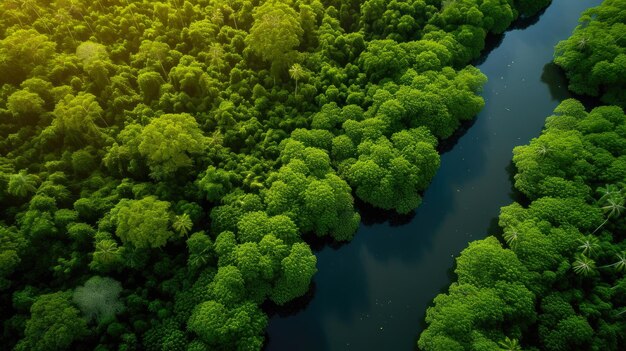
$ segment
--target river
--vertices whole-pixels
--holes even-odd
[[[486,54],[476,64],[489,79],[482,94],[486,102],[485,107],[470,127],[441,158],[441,167],[424,195],[422,204],[412,217],[389,216],[376,211],[363,213],[363,222],[352,242],[340,246],[325,245],[317,249],[318,269],[310,294],[270,317],[266,349],[272,351],[344,350],[415,350],[418,333],[424,328],[425,312],[435,295],[446,290],[451,281],[454,260],[470,241],[482,238],[494,230],[500,207],[511,203],[513,194],[510,172],[512,149],[539,135],[546,117],[550,115],[559,102],[569,96],[564,77],[551,63],[554,45],[570,35],[583,9],[601,4],[601,0],[556,0],[534,21],[518,24],[492,43]]]

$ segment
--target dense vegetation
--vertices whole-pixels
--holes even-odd
[[[564,69],[569,79],[569,89],[578,94],[585,94],[596,97],[600,97],[603,102],[626,107],[626,35],[626,0],[605,0],[600,6],[592,8],[584,12],[577,27],[570,38],[558,44],[555,54],[555,63]]]
[[[515,147],[513,161],[516,167],[515,186],[527,199],[528,203],[515,202],[501,209],[499,221],[503,234],[472,242],[457,259],[456,273],[459,279],[450,286],[449,293],[436,296],[434,306],[428,309],[426,319],[429,326],[422,334],[418,344],[422,350],[519,350],[619,350],[626,342],[623,332],[626,327],[626,253],[624,207],[626,192],[626,116],[618,106],[601,106],[588,113],[579,101],[571,99],[561,103],[547,120],[543,134],[528,145]]]
[[[621,350],[626,343],[624,332],[626,328],[626,218],[626,117],[620,106],[600,106],[587,113],[580,102],[570,99],[562,102],[547,119],[541,136],[532,140],[529,145],[517,147],[513,150],[515,188],[521,193],[523,200],[502,208],[499,218],[500,234],[470,243],[457,259],[456,269],[457,281],[450,286],[448,293],[436,297],[426,316],[428,327],[420,336],[418,346],[423,350]],[[624,105],[621,79],[610,81],[599,79],[598,70],[608,62],[601,59],[615,58],[615,67],[620,66],[616,33],[608,28],[621,29],[626,2],[606,0],[601,6],[586,11],[571,38],[558,44],[555,61],[566,69],[572,91],[597,96],[601,90],[603,100]],[[595,39],[606,38],[603,42],[587,40],[593,34]]]
[[[406,214],[420,205],[420,194],[438,169],[437,142],[452,135],[462,121],[471,119],[484,105],[478,94],[486,77],[468,63],[483,50],[486,34],[503,32],[517,16],[535,13],[550,0],[365,0],[302,0],[298,1],[216,0],[123,1],[111,0],[5,0],[0,5],[0,264],[1,345],[19,350],[179,350],[260,349],[267,320],[261,303],[283,304],[305,293],[316,270],[316,259],[301,235],[309,233],[349,241],[361,220],[353,205],[353,194],[373,206]]]

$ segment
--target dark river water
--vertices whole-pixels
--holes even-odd
[[[547,10],[535,19],[519,24],[501,37],[493,40],[484,57],[476,64],[489,79],[484,89],[485,108],[451,149],[442,155],[441,167],[424,196],[422,205],[411,218],[400,218],[378,213],[363,213],[363,223],[352,242],[337,247],[323,246],[317,251],[318,269],[311,292],[304,298],[272,316],[269,324],[267,350],[296,350],[415,350],[418,334],[424,327],[425,311],[435,296],[446,289],[451,281],[454,259],[470,241],[482,238],[493,231],[500,207],[511,202],[512,190],[510,171],[512,149],[539,135],[545,119],[562,99],[569,97],[562,73],[551,64],[554,45],[570,35],[583,9],[601,4],[601,0],[554,0]]]

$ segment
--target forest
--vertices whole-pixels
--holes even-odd
[[[626,0],[604,0],[602,5],[585,11],[571,37],[556,45],[554,62],[563,69],[569,80],[569,89],[576,93],[591,95],[610,105],[600,105],[588,112],[580,101],[573,99],[564,100],[546,120],[542,134],[526,145],[513,149],[514,185],[521,199],[502,208],[498,220],[500,231],[470,244],[456,260],[456,279],[446,293],[438,295],[426,315],[427,329],[420,335],[418,346],[422,350],[621,350],[625,344],[626,316],[626,244],[624,235],[626,231],[626,126],[623,63],[626,41],[622,39],[626,13]]]
[[[310,243],[320,237],[332,242],[350,241],[362,220],[354,202],[400,214],[413,212],[440,165],[440,145],[476,116],[486,103],[479,94],[487,77],[470,64],[480,56],[488,36],[503,33],[516,19],[529,17],[547,6],[551,0],[162,0],[6,0],[0,4],[0,298],[3,348],[18,350],[258,350],[263,348],[269,309],[286,304],[308,292],[318,265]],[[622,242],[626,165],[626,124],[620,107],[599,107],[588,113],[580,103],[568,99],[549,118],[543,135],[526,147],[515,149],[516,186],[529,202],[505,207],[500,216],[504,234],[471,244],[457,261],[458,282],[437,299],[426,317],[429,324],[418,345],[425,350],[494,349],[498,343],[559,350],[574,348],[617,350],[623,342],[625,248]],[[558,46],[555,62],[566,71],[572,91],[601,97],[604,102],[624,106],[623,80],[624,2],[607,0],[602,7],[588,11],[572,37]]]

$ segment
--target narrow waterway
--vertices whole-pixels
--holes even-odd
[[[442,155],[441,167],[424,197],[422,205],[411,218],[391,218],[365,212],[362,226],[351,243],[336,247],[325,246],[317,252],[319,270],[314,279],[314,288],[308,296],[292,306],[293,310],[272,316],[269,324],[267,350],[273,351],[342,350],[414,350],[418,333],[422,330],[425,312],[434,297],[449,286],[454,259],[470,241],[482,238],[492,229],[500,207],[511,202],[511,180],[508,170],[513,148],[539,135],[545,119],[559,102],[568,97],[564,78],[551,63],[554,45],[569,36],[583,10],[600,4],[602,0],[554,0],[550,7],[534,21],[522,23],[505,34],[477,65],[489,79],[482,94],[487,104],[469,129],[450,150]]]

